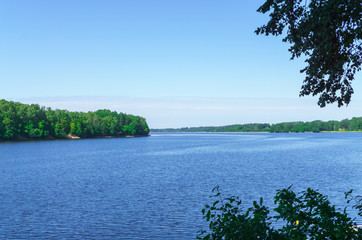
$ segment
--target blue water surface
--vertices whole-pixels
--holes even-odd
[[[224,196],[238,195],[246,205],[262,196],[267,205],[272,207],[275,190],[293,185],[294,191],[300,191],[310,187],[328,195],[331,202],[341,209],[345,206],[344,192],[354,188],[356,193],[362,194],[362,133],[305,133],[273,134],[199,133],[176,134],[166,133],[153,133],[150,137],[130,138],[40,141],[24,142],[0,142],[0,239],[176,239],[195,239],[198,230],[205,226],[201,211],[204,205],[211,202],[210,196],[212,188],[219,185]],[[356,211],[350,213],[356,216]]]

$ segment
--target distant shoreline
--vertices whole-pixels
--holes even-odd
[[[150,131],[150,134],[155,133],[257,133],[264,134],[268,134],[291,133],[328,133],[362,133],[362,131],[328,131],[310,132],[291,132],[293,131],[287,132],[218,132],[206,131],[202,132],[180,131],[170,132],[172,131]]]
[[[154,128],[150,129],[150,132],[221,132],[223,133],[228,132],[251,133],[260,133],[264,132],[277,133],[287,133],[292,132],[299,133],[316,132],[362,132],[362,117],[354,117],[350,119],[346,119],[339,121],[334,120],[326,121],[317,120],[309,122],[296,121],[292,122],[284,122],[271,124],[267,123],[258,123],[236,124],[221,126],[208,126],[192,127],[170,128]]]

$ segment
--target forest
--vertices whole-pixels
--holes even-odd
[[[0,139],[6,140],[29,139],[56,139],[67,138],[74,136],[85,138],[108,136],[141,135],[148,135],[149,129],[145,118],[117,112],[104,109],[93,112],[72,112],[65,110],[61,110],[42,107],[37,104],[24,104],[17,102],[3,100],[0,100]]]
[[[211,127],[194,127],[158,129],[151,129],[151,132],[267,132],[276,133],[299,132],[343,132],[358,131],[362,131],[362,117],[354,117],[351,119],[345,119],[341,121],[337,121],[333,120],[329,121],[322,121],[318,120],[309,122],[304,122],[300,121],[294,122],[286,122],[273,124],[263,123],[242,124],[238,124],[223,126]]]

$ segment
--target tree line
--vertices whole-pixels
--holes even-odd
[[[195,127],[171,128],[161,129],[151,129],[152,132],[269,132],[270,126],[270,124],[261,124],[255,123],[253,124],[237,124],[224,126],[220,126],[214,127],[216,126]]]
[[[126,114],[108,110],[98,110],[94,112],[72,112],[65,110],[61,110],[42,107],[37,104],[24,104],[12,101],[0,100],[0,139],[13,139],[32,138],[36,139],[43,138],[65,138],[71,136],[75,136],[87,138],[102,136],[140,135],[146,135],[150,132],[146,121],[143,117]]]
[[[239,124],[223,126],[193,127],[176,128],[158,129],[151,129],[152,132],[267,132],[276,133],[299,132],[318,132],[327,131],[331,132],[336,131],[362,131],[362,117],[354,117],[351,119],[345,119],[341,121],[337,121],[333,120],[329,121],[322,121],[318,120],[309,122],[295,121],[297,122],[285,122],[273,124],[263,123],[243,124]]]

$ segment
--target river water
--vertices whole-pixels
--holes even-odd
[[[0,239],[132,239],[195,239],[198,230],[206,225],[201,213],[204,204],[212,202],[209,197],[214,186],[219,185],[224,196],[238,195],[246,205],[262,196],[267,205],[272,207],[275,190],[293,185],[294,191],[301,191],[309,187],[316,189],[328,196],[331,202],[341,208],[345,207],[344,192],[354,188],[356,194],[362,194],[362,133],[291,133],[287,134],[191,133],[184,134],[154,133],[150,137],[136,138],[65,140],[18,142],[0,142]]]

